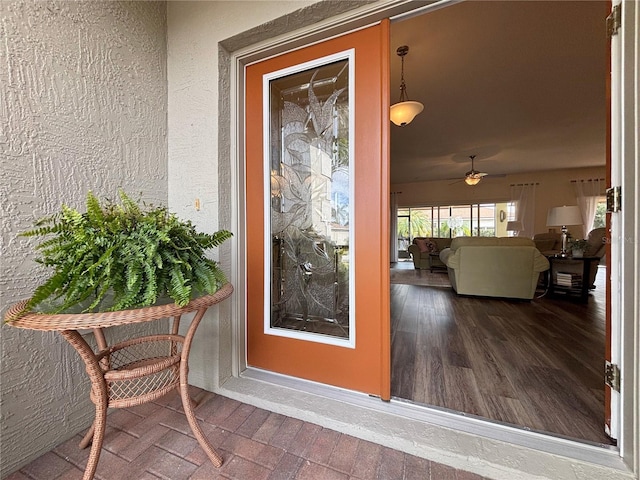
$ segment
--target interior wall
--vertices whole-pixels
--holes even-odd
[[[398,184],[392,185],[391,191],[401,192],[398,197],[400,207],[410,207],[440,205],[451,205],[477,203],[489,203],[510,201],[511,184],[537,183],[536,188],[535,233],[548,232],[550,228],[546,226],[547,212],[552,207],[577,204],[574,186],[570,181],[605,178],[606,170],[605,166],[575,169],[564,169],[526,173],[496,177],[487,176],[478,184],[474,186],[468,186],[462,181],[454,181],[450,180],[415,183]],[[579,237],[583,235],[583,226],[568,226],[574,237]]]
[[[58,211],[62,203],[83,209],[88,190],[101,197],[115,198],[118,187],[151,203],[167,203],[166,88],[166,5],[162,2],[105,2],[85,1],[25,2],[1,1],[0,6],[0,119],[0,208],[2,260],[0,264],[0,311],[28,295],[49,275],[34,262],[34,246],[40,240],[20,238],[16,234],[31,227],[35,219]],[[0,477],[2,478],[91,424],[94,409],[89,399],[89,386],[83,364],[73,349],[58,334],[23,330],[1,325],[0,447]],[[127,331],[107,334],[115,339],[127,336]],[[142,326],[132,330],[151,332],[152,327]]]

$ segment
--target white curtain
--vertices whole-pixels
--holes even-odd
[[[398,262],[398,234],[397,230],[398,194],[397,192],[392,192],[390,196],[390,219],[389,223],[390,227],[390,262]]]
[[[582,238],[586,238],[588,232],[593,229],[593,223],[595,218],[597,205],[600,198],[603,194],[605,183],[604,179],[591,179],[589,180],[578,180],[574,182],[574,186],[576,194],[577,204],[581,212],[584,222],[583,229],[584,229]]]
[[[515,205],[515,220],[521,222],[522,226],[522,230],[517,233],[517,236],[531,238],[534,236],[535,208],[535,197],[536,183],[529,184],[517,184],[511,185],[511,199]]]

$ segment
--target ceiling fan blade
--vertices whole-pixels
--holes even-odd
[[[464,178],[474,178],[476,179],[481,178],[489,174],[485,172],[471,171],[470,171],[466,173]]]

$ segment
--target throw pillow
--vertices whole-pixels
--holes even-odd
[[[427,244],[427,240],[423,239],[416,239],[418,238],[414,239],[414,243],[419,247],[421,253],[424,253],[429,251]]]
[[[438,246],[432,239],[426,239],[426,244],[427,248],[430,253],[435,253],[439,251]]]

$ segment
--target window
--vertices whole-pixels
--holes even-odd
[[[409,258],[408,249],[411,237],[410,218],[409,209],[398,209],[397,226],[397,247],[399,254],[399,258]]]
[[[408,239],[407,244],[417,237],[445,237],[468,236],[497,236],[497,221],[498,210],[495,203],[488,204],[476,204],[404,208],[398,210],[398,239]]]
[[[602,228],[606,226],[606,200],[603,196],[598,202],[594,219],[592,229],[598,228]]]

